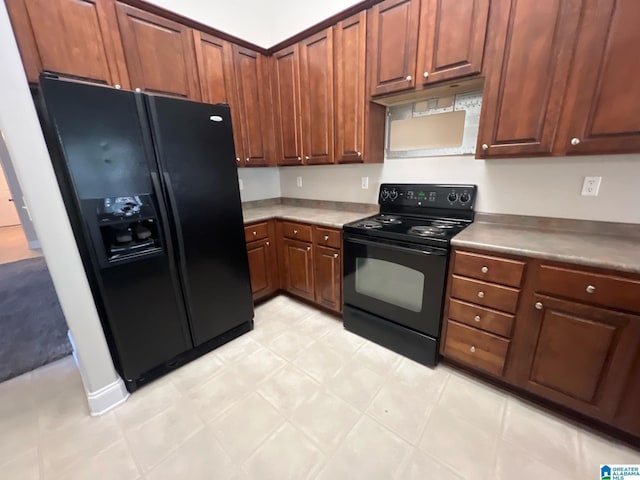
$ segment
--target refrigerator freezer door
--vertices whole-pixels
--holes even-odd
[[[166,97],[146,96],[155,145],[169,208],[174,221],[178,261],[180,265],[181,279],[195,345],[199,345],[253,318],[253,310],[234,147],[229,107],[225,105],[211,105]]]

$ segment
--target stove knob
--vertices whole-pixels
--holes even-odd
[[[458,194],[454,192],[450,192],[447,198],[449,202],[453,203],[454,202],[458,199]]]
[[[383,189],[381,192],[381,199],[384,200],[388,199],[389,197],[389,191],[387,189]]]
[[[465,192],[460,195],[460,202],[464,204],[470,201],[470,196],[469,194]]]
[[[390,200],[394,201],[397,199],[398,195],[398,194],[397,190],[394,189],[390,191],[389,196]]]

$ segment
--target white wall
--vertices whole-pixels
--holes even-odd
[[[415,159],[387,160],[381,165],[356,165],[301,167],[285,167],[280,169],[282,196],[325,200],[376,203],[379,185],[383,182],[448,183],[470,183],[478,185],[479,192],[476,210],[485,212],[623,222],[640,223],[640,211],[638,197],[640,190],[640,154],[629,155],[489,160],[476,160],[471,156],[439,157]],[[599,197],[583,197],[580,192],[584,176],[603,176]],[[363,190],[360,186],[362,176],[369,176],[369,190]],[[296,187],[296,176],[303,176],[303,188]]]
[[[95,392],[120,380],[114,368],[76,245],[36,114],[4,2],[0,2],[0,63],[2,70],[0,77],[0,128],[29,210],[68,325],[74,337],[78,354],[82,360],[80,367],[83,381],[88,392]]]
[[[239,168],[238,173],[239,179],[242,181],[241,198],[243,202],[272,198],[277,198],[281,196],[280,185],[280,176],[277,168]]]

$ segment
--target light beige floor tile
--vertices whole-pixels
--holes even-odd
[[[342,329],[342,321],[336,317],[317,311],[311,313],[300,317],[296,319],[291,328],[299,333],[316,339],[320,338],[329,333],[336,330]]]
[[[317,391],[321,387],[317,382],[294,366],[290,364],[288,364],[265,382],[258,387],[258,392],[280,411],[283,415],[288,416],[303,402]]]
[[[350,432],[318,476],[318,480],[334,480],[338,479],[363,480],[381,480],[393,478],[412,450],[409,444],[367,416],[363,416],[356,426]]]
[[[5,418],[31,411],[35,411],[36,407],[36,391],[32,377],[32,372],[27,373],[13,378],[4,382],[0,383],[0,422]]]
[[[217,438],[234,461],[240,463],[248,458],[248,457],[265,438],[284,423],[284,419],[271,404],[256,393],[252,393],[248,397],[237,403],[223,415],[211,424],[211,428]]]
[[[250,334],[246,334],[241,336],[222,346],[215,350],[216,355],[225,363],[232,363],[247,356],[249,354],[261,348],[261,345],[252,338],[251,338]]]
[[[252,388],[239,374],[239,372],[232,367],[227,367],[219,374],[215,376],[201,387],[188,392],[187,396],[193,403],[201,417],[206,421],[211,421],[252,390]]]
[[[533,480],[561,478],[573,478],[578,479],[578,477],[568,477],[563,473],[553,468],[548,463],[540,461],[519,448],[505,441],[499,441],[496,466],[493,478],[500,480]],[[591,478],[599,478],[592,474]]]
[[[394,369],[400,361],[402,357],[390,350],[366,340],[362,347],[358,350],[353,358],[354,360],[363,364],[372,370],[382,375],[386,375]]]
[[[455,473],[451,469],[430,456],[418,450],[414,450],[413,454],[401,468],[396,478],[398,480],[461,480],[463,479]],[[519,479],[517,477],[513,477],[513,480]]]
[[[299,406],[291,416],[291,422],[315,441],[323,451],[330,452],[335,448],[351,429],[361,416],[361,412],[357,410],[336,396],[325,392],[319,391]]]
[[[493,468],[497,441],[497,436],[489,434],[470,422],[454,415],[447,410],[438,405],[433,410],[419,444],[419,449],[444,463],[465,478],[476,480],[489,479]]]
[[[210,428],[206,427],[194,435],[164,460],[147,475],[147,480],[224,480],[236,478],[237,467],[218,442]]]
[[[54,431],[43,433],[40,438],[41,456],[44,468],[45,478],[54,478],[82,460],[97,455],[124,438],[113,413],[111,412],[99,417],[88,417],[80,421],[69,424]]]
[[[72,356],[68,356],[32,371],[34,385],[36,385],[35,391],[37,399],[48,401],[48,399],[63,392],[75,391],[84,392],[84,389],[80,375]]]
[[[491,387],[458,375],[451,375],[440,398],[439,404],[448,409],[453,413],[477,425],[488,433],[498,435],[500,432],[506,404],[506,396]]]
[[[263,345],[268,345],[285,331],[287,330],[286,325],[287,321],[276,318],[272,318],[266,321],[256,323],[253,330],[249,334],[252,339]]]
[[[248,478],[264,480],[300,480],[315,472],[324,460],[322,452],[300,432],[289,423],[285,424],[266,440],[246,462],[243,467],[247,474]]]
[[[78,480],[101,479],[133,480],[138,479],[140,475],[129,450],[128,445],[124,438],[93,457],[84,457],[80,458],[69,467],[57,476],[55,480]]]
[[[68,391],[59,393],[51,396],[48,400],[40,400],[39,405],[38,414],[40,429],[42,432],[46,432],[55,430],[71,424],[79,422],[90,416],[87,401],[84,392],[76,388]]]
[[[397,367],[390,376],[390,378],[420,390],[423,394],[430,402],[435,404],[438,400],[450,375],[450,369],[441,364],[434,368],[425,366],[407,358],[401,358]]]
[[[4,464],[0,463],[0,478],[10,480],[40,480],[38,452],[36,448],[32,448],[18,456],[9,462]]]
[[[280,356],[290,361],[294,360],[297,356],[314,342],[313,338],[298,333],[294,331],[286,331],[267,344],[268,348]]]
[[[0,465],[1,465],[32,449],[37,443],[39,429],[38,422],[37,411],[33,409],[11,415],[5,414],[0,417]]]
[[[235,371],[248,383],[252,385],[258,384],[267,378],[272,375],[286,363],[282,358],[264,347],[262,347],[244,358],[236,361],[232,368]]]
[[[197,388],[205,383],[222,370],[224,363],[213,351],[203,356],[188,364],[183,366],[172,373],[168,378],[180,392],[185,392]]]
[[[529,454],[550,465],[557,465],[565,473],[570,476],[575,476],[577,472],[578,456],[578,447],[577,430],[574,426],[558,419],[540,408],[526,404],[513,398],[508,398],[507,405],[503,426],[503,438],[530,453]]]
[[[401,437],[414,445],[419,439],[428,419],[433,406],[422,394],[420,390],[395,381],[388,381],[381,389],[370,404],[366,412]]]
[[[154,417],[138,428],[128,431],[126,435],[131,449],[137,464],[144,472],[148,472],[187,440],[191,436],[203,428],[203,423],[194,413],[188,404],[178,403]]]
[[[600,434],[593,432],[583,430],[579,432],[579,449],[580,447],[579,468],[583,478],[596,478],[601,464],[627,464],[640,465],[640,450],[634,450],[615,440]]]
[[[136,428],[158,414],[180,401],[182,395],[175,386],[171,383],[166,376],[144,387],[130,395],[127,401],[114,411],[122,428],[128,430]]]
[[[363,338],[356,335],[341,328],[335,330],[320,338],[320,341],[325,344],[338,353],[345,357],[351,357],[363,344],[365,340]]]
[[[322,343],[316,342],[300,354],[300,356],[292,363],[321,383],[329,379],[336,374],[341,367],[345,364],[346,359]]]
[[[372,399],[382,386],[385,380],[384,376],[380,375],[362,364],[353,361],[347,363],[334,377],[327,382],[327,386],[331,391],[351,405],[361,410],[366,409]]]

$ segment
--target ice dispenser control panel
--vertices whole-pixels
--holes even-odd
[[[468,210],[472,210],[474,205],[477,187],[474,185],[454,185],[432,184],[382,184],[380,188],[379,200],[379,204],[384,205],[393,205],[409,207],[415,207]]]

